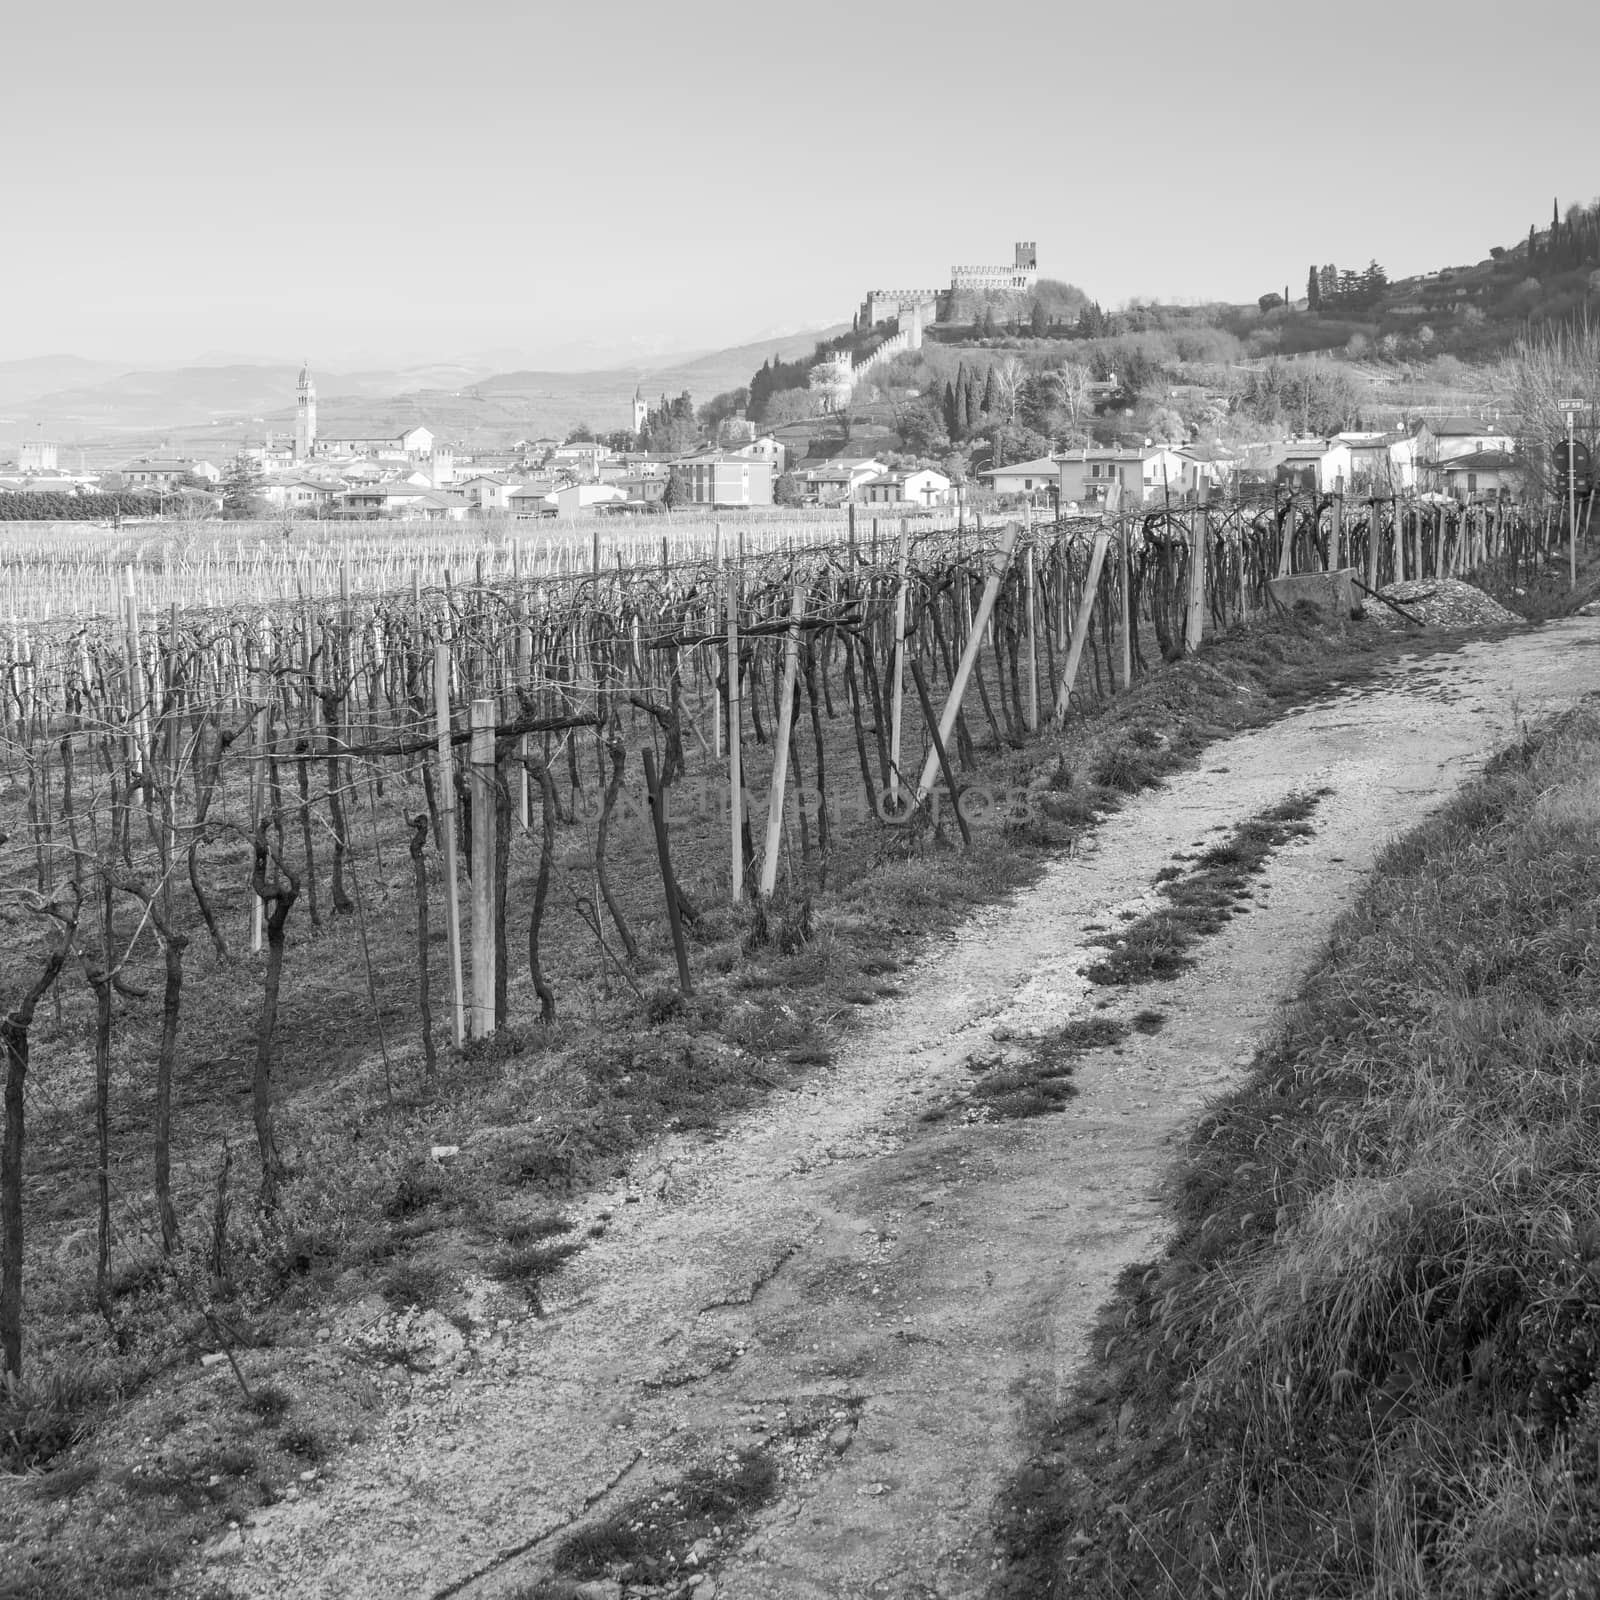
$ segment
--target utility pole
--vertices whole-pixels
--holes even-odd
[[[1569,566],[1570,588],[1575,591],[1577,587],[1576,473],[1576,462],[1574,444],[1574,411],[1570,406],[1565,412],[1566,428],[1566,467],[1569,526]]]

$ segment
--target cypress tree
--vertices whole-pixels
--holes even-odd
[[[1320,308],[1320,281],[1317,267],[1313,264],[1308,272],[1307,291],[1308,309],[1313,312],[1317,312]]]
[[[981,408],[983,413],[992,415],[998,403],[998,388],[995,376],[995,370],[992,365],[988,368],[982,395]]]
[[[957,412],[956,397],[954,384],[947,379],[944,390],[942,407],[947,433],[953,442],[958,442],[960,431],[960,419]]]

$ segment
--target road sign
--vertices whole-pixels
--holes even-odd
[[[1589,446],[1582,440],[1557,439],[1552,449],[1553,464],[1561,487],[1567,487],[1569,471],[1578,495],[1589,495],[1593,490],[1593,474]]]

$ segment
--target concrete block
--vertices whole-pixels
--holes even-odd
[[[1308,573],[1270,579],[1267,586],[1270,597],[1285,609],[1292,609],[1300,601],[1308,602],[1327,615],[1347,618],[1359,613],[1354,582],[1358,574],[1352,567],[1322,573]]]

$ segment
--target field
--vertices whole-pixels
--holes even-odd
[[[660,1128],[707,1122],[826,1060],[834,1033],[894,972],[895,952],[1018,882],[1118,801],[1182,761],[1213,727],[1264,713],[1287,682],[1315,684],[1339,641],[1292,617],[1262,640],[1238,624],[1261,613],[1285,529],[1243,507],[1214,509],[1208,523],[1207,624],[1219,641],[1194,663],[1162,668],[1181,648],[1189,574],[1182,526],[1069,524],[1000,534],[919,529],[905,553],[905,670],[897,757],[893,686],[903,570],[888,529],[844,543],[723,544],[723,559],[582,563],[580,546],[534,573],[516,547],[448,545],[352,549],[347,590],[343,550],[310,549],[326,586],[285,597],[299,557],[148,561],[132,587],[110,547],[81,558],[104,563],[104,611],[88,581],[18,560],[9,569],[37,607],[10,630],[2,830],[8,1070],[0,1345],[16,1381],[6,1429],[12,1469],[72,1468],[72,1444],[107,1408],[207,1356],[228,1362],[280,1339],[324,1298],[379,1288],[393,1305],[450,1306],[451,1283],[467,1260],[538,1304],[538,1284],[568,1249],[559,1206]],[[243,1462],[189,1462],[106,1593],[167,1571],[187,1530],[279,1492],[296,1452],[334,1444],[252,1432]],[[461,1191],[428,1152],[493,1129],[495,1183]],[[1433,526],[1407,525],[1434,561],[1467,560],[1472,538],[1504,558],[1519,530]],[[935,711],[950,698],[945,758],[970,800],[959,816],[942,787],[917,678]],[[734,850],[726,715],[732,681],[748,805]],[[1318,523],[1307,505],[1288,523],[1290,559],[1316,563]],[[640,771],[648,756],[665,788],[666,868]],[[446,907],[455,882],[465,928],[459,1003]],[[215,605],[177,610],[181,584],[214,584]],[[17,1548],[52,1592],[30,1520]],[[730,592],[740,641],[736,679],[726,671]],[[422,583],[424,561],[452,564],[449,582]],[[894,783],[927,804],[897,816]],[[683,918],[685,973],[674,949],[671,909]],[[1269,690],[1252,706],[1232,690],[1240,680]],[[58,599],[75,582],[84,602],[76,619]],[[123,575],[121,608],[108,615],[112,570]],[[450,1255],[437,1252],[441,1210],[450,1216]]]

